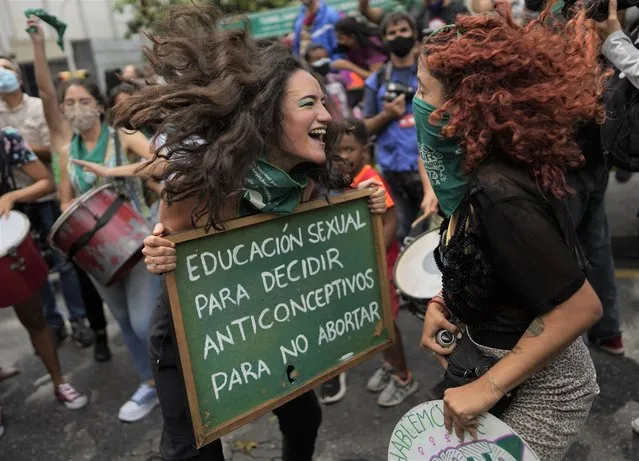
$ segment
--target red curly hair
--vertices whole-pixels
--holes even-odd
[[[581,122],[592,120],[602,122],[605,114],[601,99],[606,75],[598,60],[599,42],[594,22],[585,18],[583,10],[568,21],[561,23],[551,17],[549,4],[539,19],[522,26],[514,23],[509,5],[498,1],[495,12],[474,16],[459,16],[454,27],[444,29],[424,41],[421,63],[444,87],[445,104],[430,117],[437,121],[444,111],[451,112],[450,122],[441,130],[445,137],[458,137],[466,154],[464,166],[466,173],[472,172],[484,158],[495,153],[504,155],[530,169],[541,188],[560,198],[572,192],[565,179],[565,171],[583,164],[583,156],[574,139],[575,128]]]

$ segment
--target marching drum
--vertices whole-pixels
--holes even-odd
[[[0,290],[0,307],[6,307],[22,303],[41,288],[48,276],[48,267],[39,250],[36,246],[30,234],[30,222],[24,214],[14,211],[10,211],[7,217],[0,217],[0,279],[2,283],[2,290]]]
[[[135,211],[129,203],[115,192],[112,185],[106,184],[79,196],[54,224],[49,235],[49,241],[51,245],[66,255],[103,285],[107,286],[117,281],[132,267],[137,263],[142,256],[143,239],[151,232],[145,219]]]
[[[396,263],[394,270],[394,282],[402,296],[409,299],[409,309],[419,318],[423,319],[428,301],[442,289],[442,278],[441,273],[437,266],[434,256],[434,251],[439,244],[439,229],[434,229],[417,237],[403,249]]]
[[[443,400],[435,400],[420,404],[405,414],[395,427],[389,444],[388,461],[404,460],[447,461],[487,460],[502,461],[539,461],[538,457],[518,434],[502,421],[490,414],[486,413],[478,418],[477,433],[477,440],[473,440],[467,432],[464,441],[458,439],[454,431],[449,434],[446,429],[444,423]]]

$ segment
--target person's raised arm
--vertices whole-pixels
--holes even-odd
[[[384,13],[384,9],[377,7],[371,7],[369,1],[370,0],[359,0],[358,5],[358,9],[360,13],[370,21],[376,24],[380,24],[382,21]]]
[[[34,61],[34,69],[39,95],[42,100],[43,104],[44,113],[50,136],[52,149],[57,153],[61,153],[61,150],[66,147],[72,136],[72,131],[60,110],[57,99],[55,88],[46,56],[44,37],[41,26],[37,17],[32,16],[27,21],[27,26],[35,28],[35,32],[29,33],[33,43]]]
[[[58,189],[61,211],[63,212],[72,204],[74,193],[68,170],[68,153],[65,146],[60,153],[59,163],[60,167],[60,183]]]

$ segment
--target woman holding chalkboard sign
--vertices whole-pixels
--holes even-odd
[[[145,242],[146,263],[149,271],[157,274],[175,269],[175,253],[172,242],[160,237],[161,233],[201,226],[220,228],[224,221],[243,215],[262,212],[287,214],[315,194],[316,185],[331,188],[342,186],[340,178],[331,177],[328,163],[336,147],[336,137],[330,130],[330,116],[325,106],[326,97],[318,81],[281,45],[258,46],[245,30],[218,30],[216,24],[220,18],[216,10],[191,7],[170,9],[162,37],[154,38],[154,48],[145,52],[155,71],[166,81],[165,85],[145,88],[130,97],[119,108],[115,123],[129,127],[157,124],[163,134],[155,159],[166,159],[165,186],[160,213],[161,224]],[[196,450],[183,379],[178,367],[178,354],[172,330],[168,298],[164,291],[154,316],[150,342],[164,424],[160,451],[165,460],[224,460],[220,440]],[[283,435],[283,461],[311,461],[322,411],[312,390],[276,409]],[[385,192],[380,188],[370,199],[371,211],[385,213]]]
[[[581,336],[601,317],[602,307],[584,272],[586,261],[562,198],[573,192],[566,183],[565,171],[581,166],[584,158],[573,138],[573,127],[583,121],[604,119],[604,110],[600,103],[604,80],[598,61],[598,41],[594,23],[584,19],[583,11],[564,25],[547,20],[550,9],[538,20],[522,27],[513,22],[509,6],[498,2],[495,13],[458,17],[456,24],[439,30],[425,40],[418,73],[419,87],[413,102],[421,157],[442,209],[447,216],[435,256],[443,274],[443,293],[430,302],[424,320],[422,346],[434,353],[447,368],[445,375],[453,385],[444,394],[445,425],[463,439],[465,429],[475,435],[478,416],[492,409],[531,446],[542,461],[560,461],[587,418],[598,389],[593,363]],[[460,328],[451,322],[466,324],[465,334],[450,348],[437,341],[442,328],[456,334]]]

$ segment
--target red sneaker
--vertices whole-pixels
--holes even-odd
[[[84,394],[80,393],[68,383],[64,383],[59,386],[55,389],[55,395],[58,401],[62,403],[68,409],[72,410],[76,410],[82,408],[87,405],[88,401],[88,397]]]
[[[625,351],[623,341],[621,336],[620,336],[607,340],[601,341],[595,344],[596,347],[604,351],[614,355],[624,355]]]

